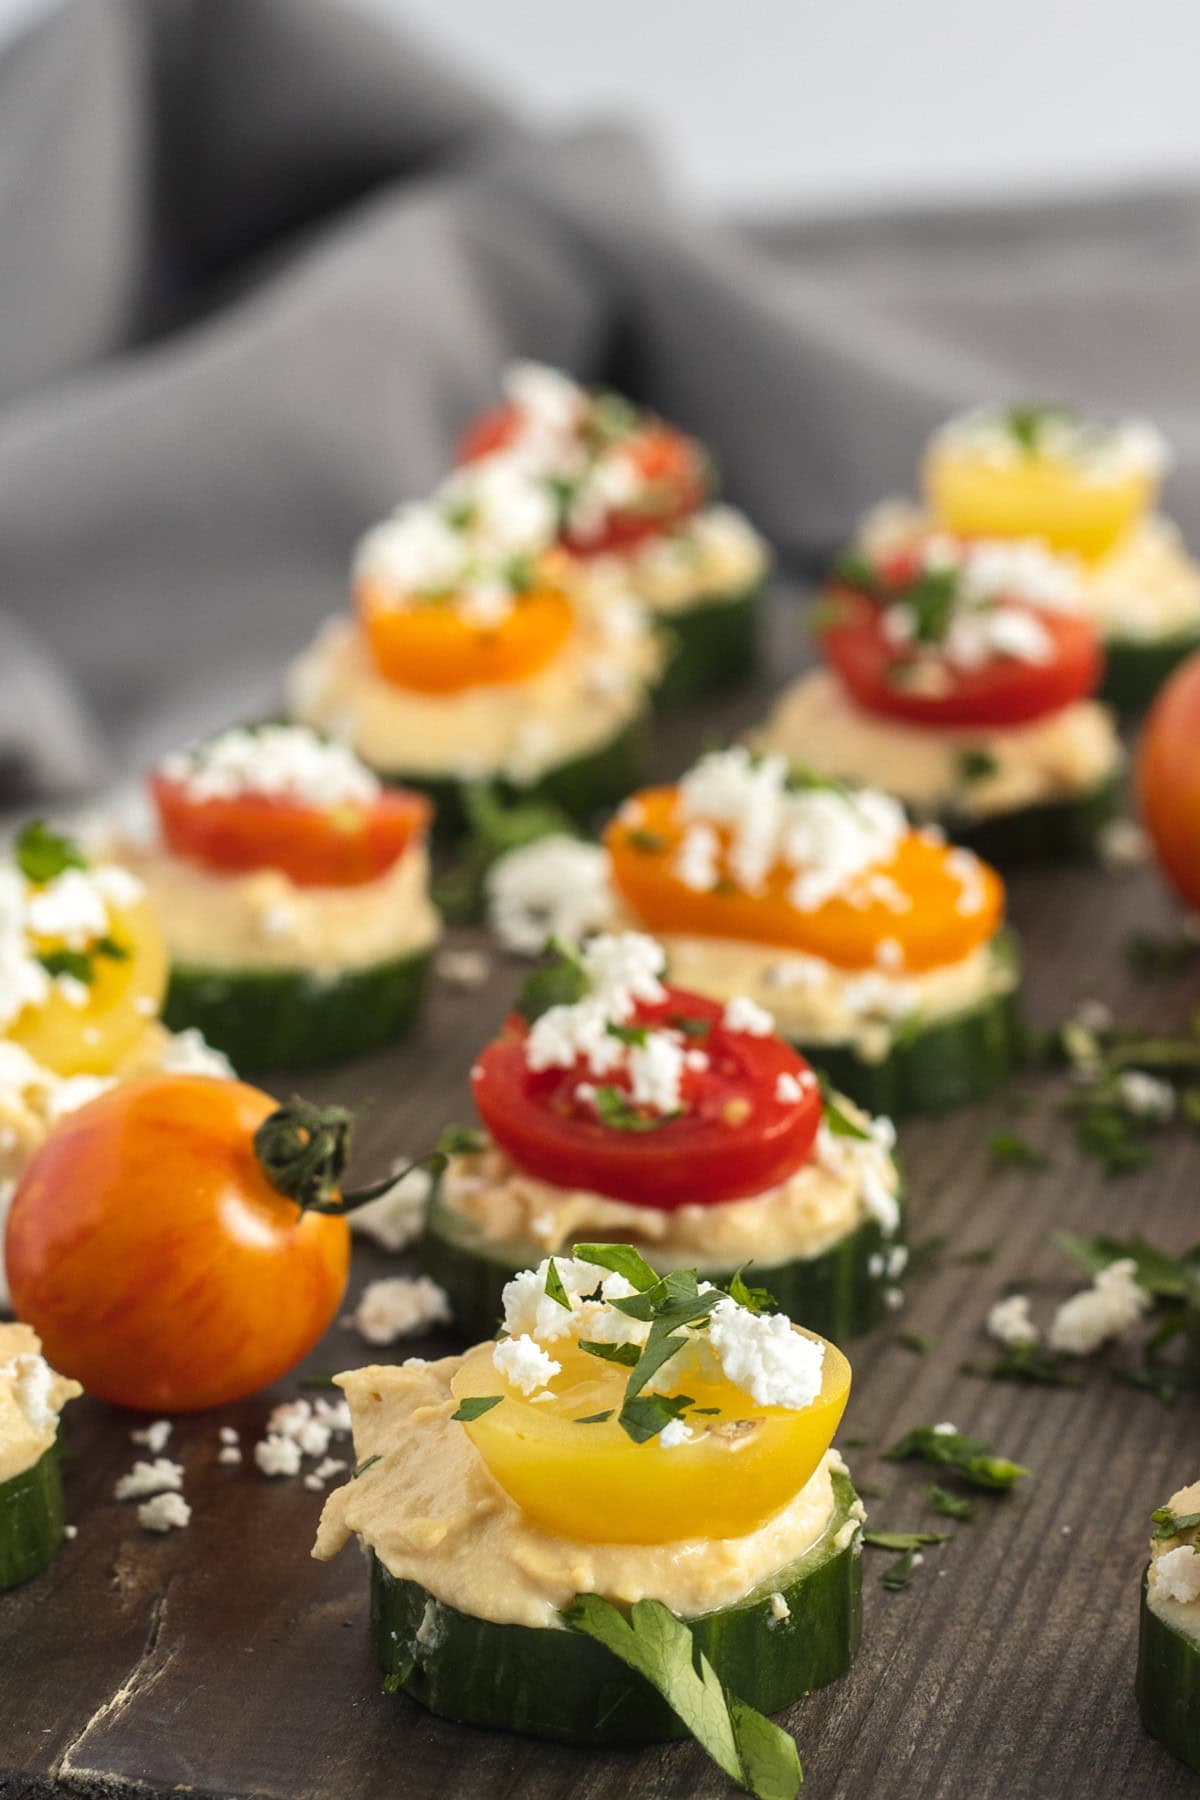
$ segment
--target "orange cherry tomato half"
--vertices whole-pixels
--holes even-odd
[[[464,617],[453,606],[421,601],[398,606],[365,581],[358,592],[359,613],[372,655],[383,677],[401,687],[432,694],[447,694],[475,686],[511,684],[527,680],[559,655],[574,627],[574,614],[569,599],[557,589],[535,588],[515,598],[511,611],[497,624],[483,627]]]
[[[822,1113],[820,1090],[803,1058],[778,1036],[732,1031],[722,1023],[723,1006],[699,995],[668,987],[664,1001],[637,1004],[632,1024],[676,1031],[707,1059],[707,1067],[685,1070],[681,1086],[682,1112],[639,1131],[607,1125],[578,1089],[599,1084],[613,1087],[628,1098],[629,1082],[625,1070],[594,1078],[582,1059],[569,1069],[530,1070],[524,1053],[528,1027],[518,1014],[508,1019],[503,1035],[482,1051],[473,1076],[473,1094],[485,1127],[522,1171],[563,1187],[580,1188],[631,1204],[670,1210],[685,1204],[714,1204],[763,1192],[787,1179],[810,1155]],[[776,1085],[784,1073],[800,1081],[800,1098],[780,1099]]]
[[[247,1084],[199,1076],[159,1075],[120,1084],[66,1117],[36,1153],[18,1185],[7,1224],[6,1259],[15,1312],[37,1330],[51,1365],[79,1380],[90,1394],[117,1405],[156,1412],[198,1411],[251,1395],[288,1371],[311,1349],[333,1320],[344,1293],[349,1267],[349,1228],[344,1218],[303,1211],[270,1184],[254,1152],[253,1135],[278,1102]]]
[[[299,887],[351,887],[375,881],[389,870],[413,843],[425,837],[433,811],[427,797],[404,789],[385,789],[370,803],[321,808],[270,795],[246,793],[233,798],[193,799],[184,784],[156,774],[149,782],[164,841],[174,855],[221,874],[244,873],[262,869],[278,870]]]
[[[997,933],[1004,911],[1004,884],[986,863],[973,861],[975,895],[969,911],[962,908],[964,892],[956,852],[913,831],[902,837],[893,861],[875,871],[887,880],[887,893],[859,906],[838,895],[813,910],[800,910],[788,901],[795,871],[777,865],[758,894],[748,892],[731,879],[708,891],[696,891],[681,880],[674,865],[686,824],[680,817],[676,789],[662,787],[636,795],[636,829],[617,816],[604,833],[613,881],[641,928],[655,934],[727,938],[787,948],[852,970],[878,967],[876,951],[883,940],[897,941],[904,954],[903,971],[913,973],[958,962]],[[728,844],[728,831],[717,830],[723,846]]]
[[[1159,862],[1169,882],[1187,905],[1200,910],[1200,654],[1195,654],[1175,672],[1157,696],[1143,728],[1138,747],[1136,777],[1141,812]]]
[[[1002,727],[1026,723],[1055,712],[1096,692],[1102,672],[1103,652],[1093,624],[1083,615],[1032,608],[1017,600],[1005,601],[1006,608],[1033,612],[1053,647],[1046,661],[1036,663],[1012,657],[997,657],[975,668],[964,668],[943,660],[937,666],[948,677],[945,692],[929,692],[904,684],[903,673],[913,654],[890,641],[883,627],[883,609],[871,597],[848,588],[838,588],[829,596],[835,619],[821,632],[824,653],[857,704],[868,712],[935,727]]]

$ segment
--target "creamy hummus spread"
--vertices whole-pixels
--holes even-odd
[[[871,1194],[898,1195],[899,1175],[888,1150],[873,1140],[844,1139],[835,1143],[854,1147],[854,1157],[815,1155],[784,1183],[760,1195],[713,1205],[687,1205],[670,1210],[626,1204],[582,1189],[565,1189],[522,1172],[498,1147],[452,1159],[441,1182],[441,1203],[473,1224],[489,1242],[536,1247],[540,1255],[561,1253],[578,1241],[631,1242],[642,1248],[657,1269],[695,1268],[724,1272],[752,1259],[761,1267],[819,1255],[871,1217]]]
[[[582,560],[578,565],[580,583],[599,603],[611,592],[632,591],[656,613],[668,615],[726,599],[752,589],[766,575],[771,556],[765,542],[742,513],[728,506],[715,506],[691,516],[671,532],[646,539],[621,556],[598,556]]]
[[[1187,1602],[1167,1595],[1159,1578],[1159,1565],[1163,1558],[1182,1547],[1190,1547],[1200,1534],[1191,1531],[1181,1536],[1152,1543],[1147,1588],[1147,1599],[1151,1611],[1173,1629],[1192,1638],[1200,1646],[1200,1596]],[[1177,1517],[1200,1512],[1200,1480],[1178,1491],[1168,1503],[1170,1509]],[[1200,1567],[1200,1554],[1196,1561]]]
[[[822,669],[805,674],[783,691],[761,729],[749,736],[753,749],[778,752],[821,773],[868,785],[882,785],[919,816],[954,815],[983,818],[1090,792],[1113,776],[1123,764],[1123,753],[1110,711],[1094,701],[1082,701],[1030,723],[1003,728],[983,729],[920,726],[870,713],[855,706],[834,672]],[[977,755],[987,759],[986,772],[978,773]]]
[[[40,1341],[33,1329],[25,1324],[0,1324],[0,1482],[5,1482],[33,1467],[54,1442],[58,1424],[58,1416],[64,1404],[82,1393],[79,1383],[56,1374],[42,1359]]]
[[[531,784],[555,767],[603,748],[644,710],[646,688],[659,672],[663,652],[657,638],[645,628],[643,612],[626,597],[619,606],[580,607],[576,628],[563,653],[524,682],[476,686],[446,695],[422,693],[390,683],[379,673],[361,636],[350,620],[332,619],[292,667],[287,680],[288,705],[295,719],[346,740],[373,769],[419,777],[477,780],[502,776],[521,786]]]
[[[460,1424],[450,1418],[457,1405],[449,1384],[464,1358],[453,1356],[430,1363],[367,1367],[336,1378],[351,1406],[357,1459],[382,1458],[329,1497],[323,1511],[313,1555],[327,1561],[355,1534],[395,1577],[414,1581],[447,1606],[484,1620],[542,1628],[560,1625],[558,1614],[579,1592],[596,1593],[621,1605],[654,1597],[685,1618],[733,1604],[799,1560],[830,1529],[834,1507],[830,1476],[845,1467],[836,1451],[829,1451],[808,1483],[782,1511],[745,1537],[647,1545],[574,1543],[534,1527],[493,1477]]]
[[[159,918],[174,962],[230,969],[296,969],[331,974],[417,953],[434,944],[441,926],[428,894],[428,852],[415,844],[377,881],[349,887],[300,887],[276,870],[261,870],[246,874],[219,875],[158,849],[122,844],[121,857],[142,879]]]

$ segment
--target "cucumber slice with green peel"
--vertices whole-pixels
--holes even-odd
[[[394,1578],[372,1554],[372,1617],[385,1690],[406,1692],[437,1715],[468,1724],[507,1730],[567,1743],[594,1746],[668,1741],[688,1734],[656,1691],[597,1642],[570,1630],[498,1624],[470,1616],[440,1602],[414,1582]],[[775,1712],[848,1671],[861,1636],[861,1544],[853,1485],[844,1474],[833,1474],[834,1508],[820,1540],[802,1557],[733,1606],[688,1620],[697,1644],[731,1693],[762,1712]],[[782,1617],[775,1596],[781,1594],[789,1613]]]
[[[669,659],[654,693],[661,704],[673,705],[729,689],[749,679],[758,665],[767,579],[765,575],[752,585],[730,594],[703,598],[684,608],[655,613],[671,643]]]
[[[1149,1602],[1147,1580],[1143,1578],[1136,1692],[1141,1719],[1145,1729],[1190,1768],[1200,1774],[1200,1640],[1176,1629],[1152,1609]]]
[[[1095,855],[1103,828],[1122,813],[1123,770],[1118,770],[1098,785],[1082,793],[1007,812],[980,817],[968,814],[945,815],[939,821],[953,841],[969,848],[1001,869],[1034,864],[1081,860]]]
[[[421,1008],[434,952],[431,946],[419,952],[326,975],[300,969],[224,969],[196,964],[173,964],[162,1021],[173,1031],[196,1026],[211,1046],[223,1050],[239,1071],[288,1069],[349,1058],[402,1036],[413,1025]]]
[[[885,1238],[878,1223],[870,1219],[819,1254],[782,1263],[755,1260],[748,1279],[768,1290],[782,1311],[807,1328],[838,1343],[868,1331],[888,1314],[886,1292],[895,1282],[887,1273],[887,1252],[903,1242],[900,1234]],[[431,1191],[419,1254],[422,1266],[447,1293],[456,1328],[472,1337],[492,1337],[502,1314],[502,1287],[522,1270],[538,1267],[545,1253],[532,1243],[489,1240],[476,1223],[444,1203],[440,1178]],[[697,1274],[725,1288],[736,1270],[699,1264]]]
[[[865,1060],[854,1045],[791,1040],[837,1091],[845,1094],[869,1112],[895,1118],[922,1112],[940,1112],[984,1097],[996,1089],[1024,1060],[1025,1040],[1020,1011],[1018,950],[1013,935],[1005,932],[994,941],[993,954],[1011,974],[1012,986],[954,1014],[901,1028],[885,1057],[877,1061]]]
[[[487,784],[502,800],[543,799],[560,806],[573,819],[586,826],[617,805],[644,782],[649,745],[649,714],[641,712],[604,744],[549,769],[529,784],[517,784],[506,778],[487,777]],[[467,828],[463,791],[472,784],[463,779],[376,768],[374,772],[384,783],[408,787],[427,794],[435,804],[434,837],[439,844],[454,840]]]
[[[1200,648],[1200,630],[1199,626],[1164,636],[1148,638],[1109,637],[1105,644],[1105,673],[1098,696],[1126,718],[1146,711],[1160,688],[1183,660]]]
[[[58,1446],[53,1444],[31,1467],[0,1483],[0,1591],[11,1588],[37,1575],[49,1564],[64,1538],[64,1508]]]

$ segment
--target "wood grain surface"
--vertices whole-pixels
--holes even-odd
[[[1132,1696],[1140,1576],[1151,1509],[1200,1472],[1200,1409],[1194,1396],[1171,1410],[1095,1370],[1081,1391],[998,1384],[957,1372],[964,1361],[988,1358],[981,1324],[992,1301],[1018,1282],[1042,1315],[1083,1280],[1051,1243],[1054,1230],[1141,1232],[1178,1251],[1200,1237],[1200,1139],[1167,1133],[1151,1170],[1114,1182],[1078,1156],[1048,1097],[1015,1124],[1054,1156],[1045,1173],[988,1170],[988,1132],[1013,1122],[1001,1102],[905,1127],[900,1143],[911,1181],[913,1241],[944,1233],[945,1252],[910,1283],[898,1318],[852,1348],[856,1385],[843,1435],[867,1442],[846,1452],[855,1474],[882,1490],[867,1503],[876,1527],[934,1529],[922,1470],[877,1458],[908,1427],[948,1419],[1029,1466],[1033,1474],[1010,1499],[981,1499],[974,1519],[929,1553],[908,1592],[881,1590],[885,1554],[866,1552],[864,1648],[850,1677],[791,1711],[812,1800],[1035,1800],[1195,1800],[1200,1782],[1140,1731]],[[296,1800],[382,1800],[383,1796],[541,1800],[705,1799],[731,1790],[691,1745],[622,1754],[575,1751],[441,1723],[403,1697],[384,1698],[373,1666],[364,1564],[351,1551],[327,1567],[308,1558],[321,1500],[298,1480],[265,1481],[248,1455],[273,1402],[299,1393],[298,1373],[270,1393],[220,1414],[178,1421],[168,1453],[181,1459],[194,1518],[188,1531],[151,1538],[113,1498],[113,1481],[134,1459],[129,1418],[85,1400],[70,1409],[67,1514],[79,1529],[44,1577],[0,1598],[0,1795],[176,1793]],[[1130,925],[1163,926],[1171,916],[1150,872],[1116,877],[1082,869],[1024,876],[1013,884],[1012,913],[1025,941],[1030,1014],[1050,1023],[1086,996],[1106,999],[1122,1013],[1180,1026],[1200,1002],[1200,979],[1145,984],[1124,972],[1117,946]],[[498,956],[486,989],[467,993],[438,982],[426,1025],[405,1048],[305,1080],[305,1090],[359,1108],[357,1173],[377,1174],[393,1155],[429,1147],[443,1122],[471,1117],[466,1078],[473,1052],[501,1017],[521,971]],[[705,738],[756,718],[766,695],[799,661],[794,609],[781,605],[773,620],[772,679],[736,703],[667,722],[658,734],[661,772],[677,772]],[[310,1373],[454,1346],[453,1334],[372,1354],[349,1328],[336,1326],[310,1359]],[[243,1430],[248,1462],[240,1469],[217,1466],[219,1425]],[[359,1246],[350,1299],[370,1277],[407,1265]],[[917,1355],[898,1336],[914,1329],[933,1334],[936,1349]],[[989,1264],[960,1261],[964,1252],[995,1243]]]

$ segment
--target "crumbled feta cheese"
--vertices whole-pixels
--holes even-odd
[[[719,1300],[710,1317],[709,1342],[727,1379],[762,1405],[776,1405],[798,1411],[813,1403],[822,1389],[824,1345],[794,1331],[790,1321],[782,1314],[755,1315],[727,1297]]]
[[[1121,1337],[1134,1325],[1150,1305],[1149,1297],[1136,1281],[1136,1263],[1131,1259],[1118,1259],[1097,1273],[1092,1286],[1074,1295],[1059,1307],[1051,1326],[1050,1344],[1053,1349],[1071,1355],[1089,1355],[1111,1340]]]
[[[233,1427],[226,1426],[219,1429],[219,1438],[222,1443],[228,1445],[232,1444],[235,1445],[240,1442],[240,1433]]]
[[[145,1531],[156,1533],[165,1533],[173,1529],[186,1529],[192,1516],[192,1509],[180,1492],[168,1491],[159,1494],[138,1506],[137,1511],[138,1522]]]
[[[158,1457],[153,1462],[137,1461],[130,1472],[118,1479],[114,1489],[114,1496],[119,1502],[169,1491],[181,1492],[183,1483],[183,1465],[166,1458]]]
[[[1119,1098],[1123,1107],[1131,1116],[1159,1123],[1169,1120],[1175,1111],[1175,1090],[1169,1082],[1136,1069],[1127,1069],[1117,1075],[1116,1084]]]
[[[323,737],[304,725],[267,724],[256,728],[235,727],[200,745],[168,756],[160,766],[160,774],[183,787],[189,798],[198,802],[233,799],[246,794],[262,795],[325,810],[341,807],[370,805],[380,794],[380,780],[345,744]]]
[[[283,1402],[273,1408],[268,1420],[268,1433],[295,1438],[313,1415],[313,1406],[307,1399],[299,1398],[289,1402]]]
[[[491,966],[488,958],[481,950],[447,946],[438,953],[435,965],[437,975],[449,985],[470,990],[476,989],[484,985],[489,977]]]
[[[502,1294],[504,1329],[512,1339],[527,1334],[542,1342],[552,1343],[575,1332],[585,1308],[584,1297],[599,1291],[603,1302],[630,1297],[636,1291],[625,1278],[615,1273],[606,1273],[596,1265],[569,1257],[556,1256],[552,1259],[572,1309],[568,1311],[546,1293],[546,1282],[551,1258],[543,1260],[535,1269],[522,1270],[505,1285]],[[637,1334],[644,1336],[649,1326],[613,1311],[606,1304],[587,1310],[589,1336],[598,1336],[604,1329],[604,1316],[613,1322],[613,1330],[620,1333],[609,1341],[632,1341]]]
[[[417,1240],[423,1232],[426,1208],[432,1187],[432,1176],[426,1168],[408,1168],[395,1183],[376,1199],[354,1209],[349,1216],[352,1229],[369,1237],[385,1250],[398,1252]]]
[[[317,1418],[329,1426],[334,1437],[349,1436],[352,1430],[352,1420],[349,1403],[343,1396],[332,1402],[320,1397],[315,1402],[314,1410]]]
[[[322,1457],[328,1448],[332,1433],[329,1426],[317,1419],[313,1418],[306,1421],[294,1434],[294,1440],[299,1446],[305,1457]]]
[[[218,1453],[218,1463],[224,1465],[238,1465],[242,1463],[243,1457],[241,1449],[237,1445],[226,1444],[221,1447]]]
[[[173,1430],[172,1421],[160,1419],[141,1429],[136,1429],[131,1432],[131,1441],[145,1446],[157,1457],[165,1448]]]
[[[775,1088],[775,1099],[781,1104],[796,1104],[802,1099],[805,1091],[795,1075],[787,1071],[782,1071],[777,1078]]]
[[[369,1283],[359,1301],[355,1314],[355,1326],[366,1341],[376,1345],[390,1344],[400,1338],[414,1335],[450,1321],[450,1308],[446,1292],[426,1275],[414,1278],[392,1277]]]
[[[735,996],[725,1004],[721,1024],[728,1030],[755,1036],[771,1036],[776,1028],[774,1019],[771,1013],[746,996]]]
[[[159,1068],[166,1073],[202,1075],[220,1079],[234,1078],[234,1067],[224,1053],[208,1044],[198,1028],[190,1027],[168,1036],[159,1056]]]
[[[883,1295],[884,1303],[888,1310],[894,1312],[901,1310],[905,1301],[904,1291],[898,1287],[893,1286],[885,1289]]]
[[[958,1436],[958,1429],[952,1422],[944,1421],[934,1425],[932,1428],[934,1434],[940,1436]]]
[[[986,1327],[988,1334],[1001,1343],[1009,1346],[1032,1345],[1040,1342],[1040,1334],[1030,1315],[1030,1302],[1027,1296],[1014,1294],[997,1301],[991,1308],[987,1316]]]
[[[682,1418],[674,1418],[669,1421],[658,1434],[658,1441],[662,1448],[667,1449],[678,1447],[693,1440],[694,1433]]]
[[[666,1116],[679,1112],[681,1105],[681,1083],[685,1065],[686,1050],[676,1033],[656,1031],[648,1034],[644,1044],[628,1047],[628,1064],[631,1094],[633,1102]]]
[[[558,833],[504,854],[490,869],[485,882],[489,925],[505,948],[519,955],[539,955],[549,937],[576,946],[588,933],[601,929],[611,917],[613,907],[607,853],[601,848]]]
[[[715,830],[707,824],[697,823],[690,826],[683,835],[673,863],[673,872],[685,887],[694,892],[708,892],[716,887],[720,879],[720,840]]]
[[[525,1334],[517,1338],[506,1338],[499,1341],[493,1351],[493,1363],[498,1372],[512,1385],[518,1387],[526,1396],[544,1388],[553,1376],[561,1372],[562,1365],[541,1348],[531,1336]]]
[[[1037,457],[1070,463],[1075,471],[1091,483],[1106,485],[1119,482],[1136,473],[1159,477],[1171,467],[1173,459],[1169,443],[1154,425],[1136,418],[1111,424],[1083,418],[1066,409],[1048,410],[1038,421],[1036,449]],[[993,406],[980,407],[945,422],[932,439],[936,448],[957,455],[966,455],[1000,469],[1028,463],[1029,443],[1013,429],[1011,414]],[[1026,547],[1018,541],[1011,548]],[[1027,548],[1039,549],[1034,541]]]
[[[1102,827],[1098,840],[1098,852],[1103,866],[1109,873],[1122,873],[1145,866],[1151,854],[1150,840],[1146,832],[1133,820],[1123,818],[1112,820]]]
[[[68,1541],[72,1541],[78,1537],[78,1527],[73,1524],[66,1524],[64,1527],[64,1536]]]
[[[293,1438],[272,1433],[254,1446],[254,1458],[259,1469],[266,1477],[293,1476],[299,1472],[302,1460],[302,1452],[299,1443]]]
[[[791,1617],[790,1608],[784,1595],[779,1591],[770,1596],[769,1605],[771,1620],[775,1622],[783,1622]]]
[[[1155,1593],[1161,1598],[1187,1605],[1200,1599],[1200,1554],[1191,1546],[1185,1545],[1162,1553],[1155,1560],[1153,1565]]]

